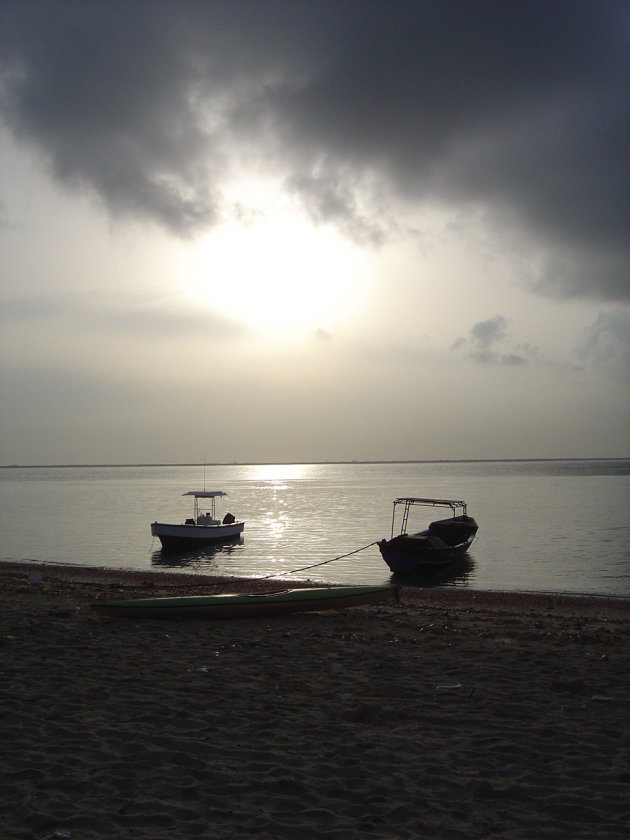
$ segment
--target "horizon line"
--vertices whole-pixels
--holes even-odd
[[[630,460],[630,456],[576,456],[540,457],[457,458],[395,459],[354,459],[311,461],[253,461],[241,462],[237,461],[165,462],[70,463],[52,464],[0,464],[0,469],[72,468],[171,467],[224,466],[260,466],[277,465],[281,466],[310,465],[395,464],[432,463],[497,463],[542,462],[593,461],[617,461]]]

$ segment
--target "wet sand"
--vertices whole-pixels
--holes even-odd
[[[100,617],[88,607],[95,598],[278,588],[278,582],[230,581],[151,572],[132,572],[0,562],[0,693],[1,697],[0,836],[8,839],[178,838],[383,838],[401,840],[464,838],[588,838],[625,839],[630,835],[630,601],[621,599],[482,593],[455,589],[401,590],[401,601],[340,611],[225,621],[135,621]]]

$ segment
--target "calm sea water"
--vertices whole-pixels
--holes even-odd
[[[354,583],[381,583],[391,579],[375,545],[341,559],[336,559],[390,535],[393,498],[403,495],[464,499],[479,524],[479,534],[467,558],[442,585],[495,590],[567,592],[630,596],[630,460],[471,462],[225,466],[0,468],[0,560],[32,560],[133,569],[169,569],[255,577],[293,572],[286,579]],[[153,520],[183,522],[192,512],[191,498],[181,498],[184,491],[204,488],[224,490],[228,493],[217,513],[231,512],[247,522],[241,543],[172,560],[163,556],[148,527]],[[419,518],[409,526],[423,527],[429,520]]]

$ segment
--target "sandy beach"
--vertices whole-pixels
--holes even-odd
[[[1,695],[0,836],[9,840],[88,840],[110,838],[339,838],[433,839],[464,838],[548,838],[625,840],[630,834],[630,601],[616,599],[483,593],[457,589],[401,590],[401,602],[329,612],[227,621],[128,621],[95,615],[89,605],[97,598],[237,590],[252,583],[149,572],[130,572],[3,562],[0,566],[1,618],[0,649]]]

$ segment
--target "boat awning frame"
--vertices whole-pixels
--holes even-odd
[[[417,504],[429,506],[438,506],[449,507],[454,511],[458,508],[463,508],[465,511],[467,507],[467,503],[463,501],[440,499],[435,499],[416,497],[399,497],[394,500],[394,505],[402,504],[406,504],[410,505]]]
[[[181,495],[186,496],[193,496],[196,498],[213,498],[223,496],[227,496],[227,493],[221,490],[207,491],[188,491]]]
[[[194,519],[196,524],[199,517],[199,499],[211,499],[211,506],[210,515],[214,521],[216,514],[215,501],[217,497],[227,496],[227,493],[221,490],[204,490],[200,491],[188,491],[181,495],[186,496],[194,496]]]
[[[396,510],[398,505],[404,505],[401,529],[401,534],[406,534],[410,507],[414,505],[433,507],[447,507],[451,509],[454,517],[457,515],[457,509],[462,509],[463,515],[467,515],[467,503],[463,501],[443,499],[435,499],[419,497],[399,497],[394,500],[393,506],[391,536],[393,539],[395,528]]]

